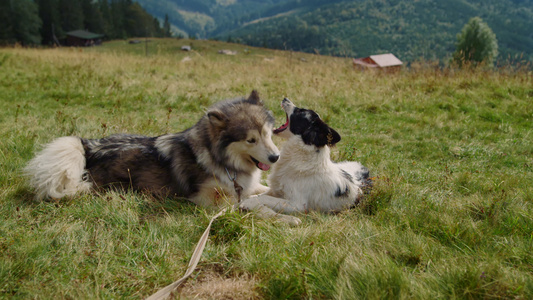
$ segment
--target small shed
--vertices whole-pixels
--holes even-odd
[[[80,47],[89,46],[100,45],[104,36],[103,34],[98,34],[94,33],[84,30],[77,30],[71,31],[66,33],[66,46],[73,46]]]
[[[368,57],[353,59],[353,63],[354,67],[358,67],[362,69],[380,69],[392,71],[396,71],[400,69],[403,64],[397,57],[390,53],[386,54],[372,55]]]

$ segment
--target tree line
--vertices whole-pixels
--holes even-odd
[[[105,35],[105,39],[123,39],[133,37],[171,37],[170,23],[167,15],[162,26],[159,20],[148,13],[136,2],[129,0],[0,0],[0,44],[4,45],[18,43],[25,45],[58,45],[65,38],[68,31],[83,29],[96,33]]]

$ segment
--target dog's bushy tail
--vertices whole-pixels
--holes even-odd
[[[77,193],[89,191],[92,185],[91,183],[83,180],[86,162],[84,149],[79,137],[61,137],[51,142],[28,163],[24,170],[25,174],[29,177],[29,183],[36,191],[36,198],[41,200],[47,197],[60,198],[67,196],[71,196]]]

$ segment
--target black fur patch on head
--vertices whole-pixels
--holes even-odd
[[[304,143],[308,145],[313,145],[317,147],[322,147],[326,145],[331,146],[337,144],[341,139],[339,133],[322,121],[318,115],[314,111],[300,108],[294,108],[294,110],[290,117],[290,129],[293,134],[301,136]]]

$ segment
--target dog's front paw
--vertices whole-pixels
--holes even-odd
[[[288,215],[285,215],[281,214],[277,216],[277,219],[292,226],[299,226],[302,222],[300,218]]]
[[[269,187],[263,185],[260,185],[256,186],[252,193],[252,195],[257,195],[267,193],[265,192],[269,191]]]

